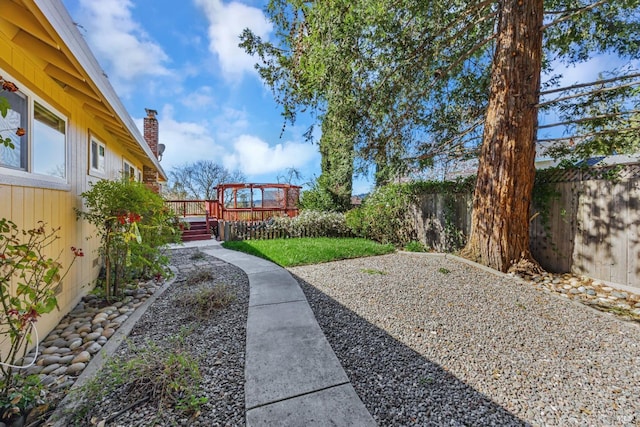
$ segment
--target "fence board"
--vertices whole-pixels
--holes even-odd
[[[561,196],[551,204],[548,223],[544,225],[539,215],[531,224],[531,252],[544,268],[553,272],[571,272],[640,289],[640,164],[611,167],[560,171],[551,178]],[[446,249],[444,234],[445,228],[442,200],[434,199],[435,195],[423,195],[410,211],[416,216],[415,223],[420,241],[437,250]],[[454,201],[457,218],[455,222],[466,238],[470,229],[471,201],[469,194],[467,199],[460,197]]]

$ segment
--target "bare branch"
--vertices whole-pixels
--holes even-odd
[[[606,88],[602,88],[595,90],[590,91],[558,98],[548,101],[542,102],[537,104],[536,107],[542,107],[553,104],[570,99],[576,98],[584,96],[589,95],[604,93],[640,84],[640,81],[637,81],[613,87]]]
[[[545,91],[541,91],[540,94],[542,96],[547,95],[553,93],[566,91],[580,88],[584,87],[597,85],[602,84],[609,83],[621,80],[625,80],[633,78],[640,77],[640,73],[635,73],[622,76],[618,76],[613,78],[599,80],[587,83],[576,84],[571,86],[553,89]]]
[[[608,0],[601,0],[594,3],[569,14],[547,24],[542,26],[541,30],[543,31],[552,26],[571,19],[578,15],[595,8],[608,2]]]
[[[587,134],[556,138],[540,139],[536,140],[537,143],[544,142],[550,142],[565,141],[575,139],[583,139],[595,136],[609,134],[629,133],[630,132],[640,131],[640,127],[631,127],[633,128],[628,128],[616,130],[607,130],[595,132]]]
[[[536,127],[539,129],[556,127],[566,125],[578,123],[587,122],[595,119],[599,119],[618,116],[631,114],[640,113],[640,110],[633,110],[629,111],[626,111],[615,113],[608,114],[589,117],[587,118],[577,119],[569,121],[554,123],[543,125]]]

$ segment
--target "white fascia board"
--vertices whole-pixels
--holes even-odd
[[[77,28],[68,12],[60,0],[34,0],[35,3],[83,68],[100,91],[106,100],[123,122],[138,144],[157,169],[162,179],[167,180],[167,176],[164,170],[146,142],[140,131],[122,103],[91,50]]]

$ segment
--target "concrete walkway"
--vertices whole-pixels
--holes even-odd
[[[242,253],[224,249],[215,241],[188,242],[184,247],[200,247],[201,251],[237,266],[248,274],[250,286],[250,299],[247,325],[245,371],[245,401],[247,426],[376,426],[375,422],[354,390],[340,363],[321,330],[305,297],[296,280],[284,269],[266,260]]]

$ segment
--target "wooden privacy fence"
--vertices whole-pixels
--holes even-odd
[[[547,177],[547,182],[551,182],[558,194],[558,198],[552,200],[548,215],[537,215],[531,224],[530,233],[532,254],[546,270],[559,273],[571,272],[602,280],[640,288],[640,163],[587,169],[558,170],[554,176]],[[470,230],[470,222],[472,207],[470,194],[424,194],[419,197],[417,204],[411,210],[420,241],[429,247],[442,251],[456,249],[452,243],[465,242]],[[532,216],[538,211],[534,205]]]

